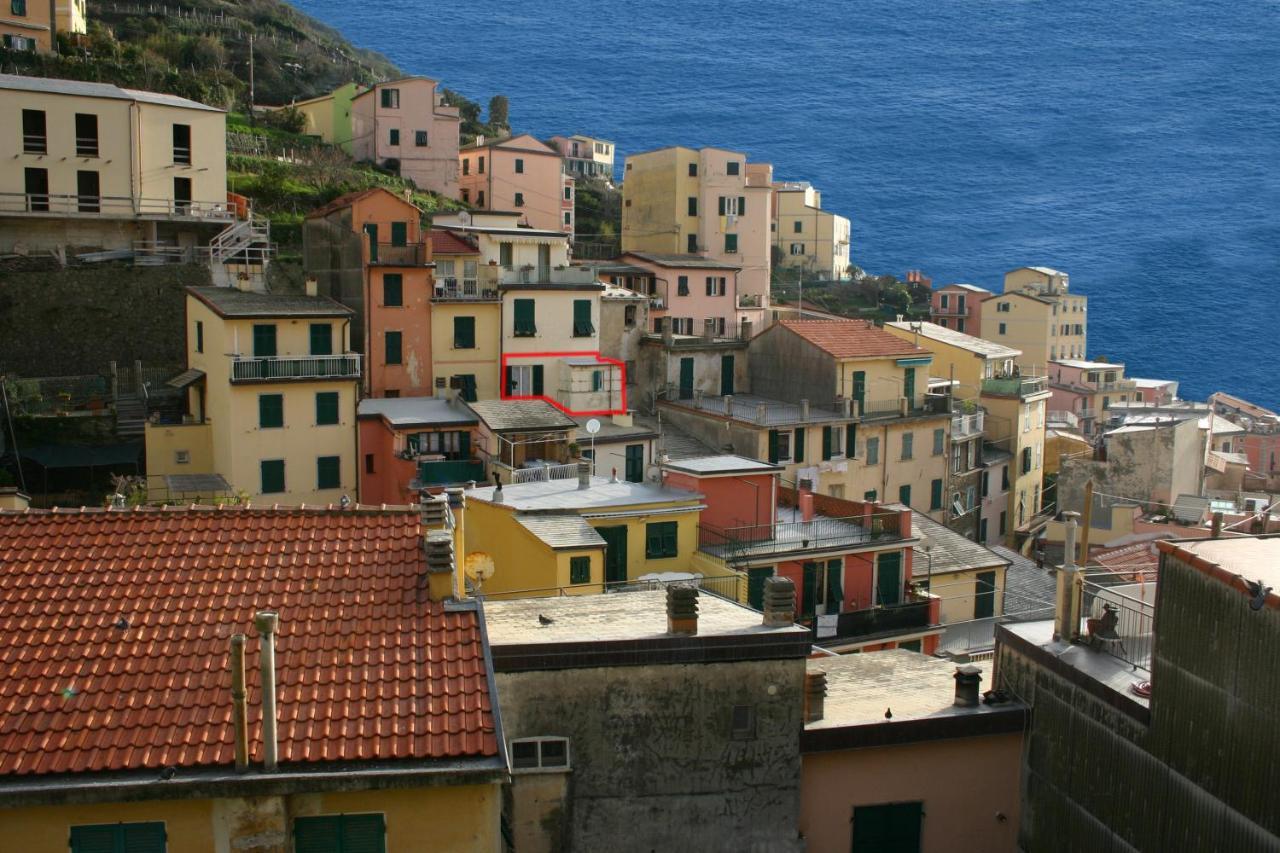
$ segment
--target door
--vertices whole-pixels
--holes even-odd
[[[364,233],[367,235],[369,243],[369,258],[370,262],[376,262],[378,259],[378,226],[373,223],[368,223],[364,225]]]
[[[865,408],[866,375],[864,371],[855,371],[853,374],[853,380],[852,397],[857,406],[857,413],[863,413]]]
[[[818,600],[822,591],[821,581],[822,577],[822,565],[818,563],[806,562],[803,566],[803,571],[801,617],[806,618],[814,617],[817,611]]]
[[[679,385],[679,399],[691,399],[693,396],[694,384],[694,358],[681,358],[680,362]]]
[[[908,401],[908,408],[914,408],[915,386],[915,368],[904,368],[903,385],[903,395]]]
[[[644,468],[644,444],[634,444],[625,446],[625,481],[637,483],[643,482]]]
[[[852,823],[852,853],[918,853],[921,849],[921,824],[924,806],[919,802],[908,802],[855,807]]]
[[[723,355],[721,361],[720,394],[725,396],[734,394],[734,374],[735,360],[733,355]]]
[[[627,552],[627,526],[616,526],[614,527],[601,527],[596,530],[606,542],[605,567],[605,583],[622,583],[627,581],[628,577]]]
[[[79,212],[92,213],[100,213],[100,187],[99,172],[86,170],[77,172],[77,184],[78,206]]]
[[[551,262],[550,257],[550,246],[546,244],[538,245],[538,282],[548,282],[550,279]]]
[[[25,190],[28,210],[32,212],[48,212],[50,208],[48,177],[48,169],[38,168],[25,168]]]
[[[974,615],[975,619],[989,618],[994,616],[996,586],[996,571],[978,572],[976,581]]]
[[[180,177],[175,177],[173,182],[174,202],[175,213],[182,215],[187,215],[190,211],[192,199],[192,182],[190,178]]]
[[[902,556],[901,552],[881,553],[877,559],[876,590],[876,603],[885,606],[896,605],[902,602]]]
[[[763,597],[766,578],[773,576],[773,569],[769,567],[748,568],[748,605],[757,610],[763,610]]]
[[[407,230],[408,224],[405,222],[393,222],[391,225],[391,243],[393,246],[402,247],[407,245]]]

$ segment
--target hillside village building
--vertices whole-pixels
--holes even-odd
[[[347,83],[326,94],[303,100],[296,100],[290,105],[304,117],[303,133],[329,145],[337,147],[352,155],[354,150],[352,127],[352,101],[361,89],[354,83]]]
[[[554,231],[572,236],[574,232],[574,178],[562,169],[563,157],[557,150],[529,134],[519,134],[499,139],[478,138],[461,149],[458,156],[461,167],[459,198],[475,210],[516,214],[521,224],[537,230]]]
[[[1085,360],[1087,351],[1087,297],[1070,294],[1068,274],[1043,267],[1021,267],[1005,274],[1003,293],[981,302],[981,333],[984,338],[1020,350],[1017,362],[1020,368],[1044,375],[1049,362],[1061,359]]]
[[[443,89],[437,81],[424,77],[408,77],[397,80],[379,83],[351,97],[351,153],[357,160],[368,161],[392,170],[412,181],[419,188],[452,198],[457,196],[460,184],[458,163],[460,118],[458,107],[445,105]],[[335,97],[333,110],[342,109],[341,99]],[[342,121],[335,116],[335,130],[341,133]]]
[[[817,279],[842,280],[848,278],[850,270],[850,221],[846,218],[822,209],[821,193],[808,182],[773,182],[771,231],[773,245],[780,260],[778,265],[785,270],[798,270]]]
[[[933,322],[942,327],[951,329],[976,337],[983,337],[982,328],[982,304],[994,295],[989,290],[970,284],[957,283],[943,286],[931,292],[930,315]]]
[[[590,178],[604,181],[612,185],[614,176],[615,144],[611,141],[580,135],[564,136],[558,135],[550,138],[547,142],[563,156],[563,168],[565,173],[577,178]]]

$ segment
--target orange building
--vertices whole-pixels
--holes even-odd
[[[359,499],[362,503],[400,505],[417,503],[422,490],[437,490],[445,486],[485,481],[484,463],[479,457],[479,418],[456,399],[452,391],[443,396],[390,399],[367,398],[359,403],[357,415],[359,440]]]

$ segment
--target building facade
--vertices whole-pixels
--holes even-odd
[[[0,15],[0,38],[6,50],[48,53],[54,52],[60,17],[56,0],[31,0],[12,0],[7,14]],[[83,5],[79,8],[83,17]]]
[[[462,148],[458,155],[460,165],[459,196],[463,202],[480,211],[498,211],[516,214],[522,223],[534,229],[559,232],[573,236],[573,179],[563,172],[561,153],[527,133],[499,139],[479,138]]]
[[[556,135],[547,142],[563,156],[563,167],[566,174],[576,178],[590,178],[604,181],[612,185],[614,179],[615,145],[612,141],[577,135],[568,136]]]
[[[444,104],[443,88],[437,81],[423,77],[408,77],[393,81],[378,83],[354,96],[351,101],[351,153],[356,159],[391,168],[418,187],[451,198],[457,197],[459,185],[458,162],[460,118],[458,108]]]
[[[347,83],[326,94],[312,98],[294,102],[290,105],[301,113],[306,121],[302,132],[327,144],[338,147],[350,154],[354,152],[352,121],[352,101],[360,91],[356,83]]]
[[[1049,363],[1048,372],[1051,395],[1048,408],[1053,412],[1067,412],[1076,417],[1081,432],[1086,436],[1097,435],[1108,418],[1112,402],[1124,403],[1142,398],[1136,380],[1124,378],[1124,364],[1082,360],[1057,360]]]
[[[1088,297],[1069,293],[1069,279],[1066,273],[1042,267],[1022,267],[1005,274],[1003,294],[983,301],[981,305],[981,331],[984,338],[1020,350],[1018,366],[1043,376],[1049,362],[1060,359],[1085,359],[1087,353]]]
[[[851,226],[849,219],[822,209],[820,192],[807,182],[773,182],[771,231],[773,245],[781,267],[786,270],[796,270],[820,280],[842,280],[849,277],[851,264],[850,251]]]
[[[957,283],[944,286],[933,291],[931,296],[930,309],[931,320],[939,326],[977,337],[982,337],[982,303],[994,295],[989,291],[971,284],[963,284]]]

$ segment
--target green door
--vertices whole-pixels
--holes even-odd
[[[859,414],[863,413],[865,405],[866,375],[865,371],[855,371],[853,374],[853,383],[852,396],[857,405],[857,410]]]
[[[606,543],[605,566],[605,583],[622,583],[628,581],[627,552],[627,526],[622,526],[596,528]]]
[[[679,385],[679,399],[691,399],[693,396],[694,384],[694,358],[682,358],[680,362]]]
[[[768,567],[748,568],[748,605],[757,610],[763,610],[763,598],[765,582],[773,573],[772,568]]]
[[[880,553],[877,560],[876,603],[887,606],[901,603],[902,595],[902,556],[901,552]]]
[[[734,394],[734,374],[735,360],[733,355],[724,355],[721,359],[721,368],[720,395],[730,395]]]
[[[819,593],[822,570],[821,564],[809,562],[803,565],[803,581],[802,590],[803,598],[801,612],[801,617],[813,617],[816,612],[816,606]]]
[[[370,248],[369,258],[370,262],[376,262],[378,259],[378,225],[371,223],[364,225],[364,231],[369,240]]]
[[[402,247],[407,245],[407,222],[393,222],[391,225],[391,243],[393,246]]]
[[[909,802],[854,807],[851,853],[919,853],[921,845],[922,802]]]
[[[625,446],[625,478],[627,482],[639,483],[643,482],[644,466],[644,444],[635,444]]]
[[[904,369],[903,386],[903,395],[909,402],[909,408],[914,408],[915,384],[915,368],[908,367]]]
[[[996,571],[978,573],[976,581],[974,616],[975,620],[994,616],[996,583]]]

